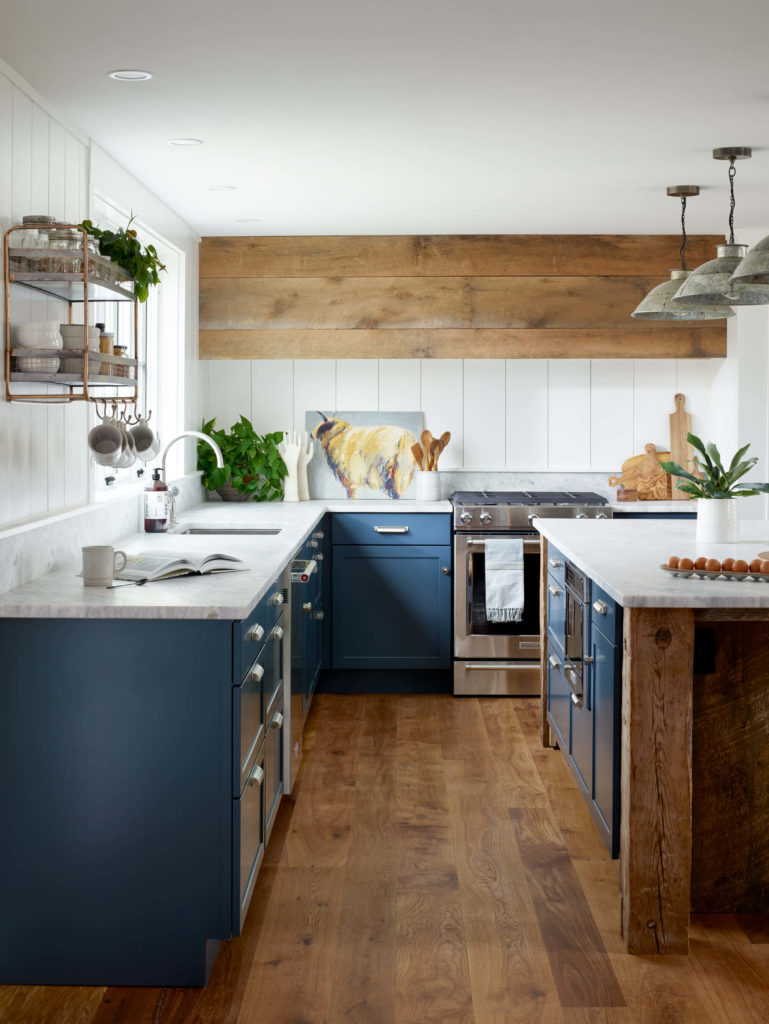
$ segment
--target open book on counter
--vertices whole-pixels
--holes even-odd
[[[128,556],[126,566],[115,574],[115,578],[134,582],[158,580],[187,575],[202,575],[214,573],[248,569],[242,560],[234,556],[220,553],[211,554],[200,557],[186,553],[165,551],[162,555],[151,552],[142,552]]]

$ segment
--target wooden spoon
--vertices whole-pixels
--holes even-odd
[[[447,446],[450,441],[451,437],[450,431],[446,431],[441,435],[440,440],[442,446],[442,450]]]
[[[437,465],[439,456],[442,450],[440,439],[433,439],[431,443],[430,452],[431,468],[433,471],[437,471]]]
[[[423,466],[424,455],[422,447],[419,443],[415,443],[411,448],[414,459],[421,471],[424,467]]]

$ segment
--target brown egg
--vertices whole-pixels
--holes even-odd
[[[761,560],[759,570],[760,574],[769,574],[769,560]]]
[[[728,557],[722,561],[722,567],[723,571],[728,572],[732,571],[734,566],[735,559],[731,557]]]
[[[705,566],[706,571],[711,572],[720,572],[722,567],[720,561],[716,559],[711,558],[707,560]]]
[[[761,559],[755,557],[749,564],[749,571],[752,573],[756,573],[760,572]]]
[[[706,567],[707,558],[704,556],[699,556],[694,562],[694,568],[700,570],[704,570]]]
[[[694,568],[694,564],[692,560],[688,558],[680,558],[678,568],[684,570],[690,570]]]
[[[743,573],[748,572],[748,563],[741,559],[737,559],[739,560],[735,560],[733,567],[733,571],[737,573]]]
[[[679,567],[679,562],[680,560],[678,556],[670,556],[666,564],[668,568],[675,569]]]

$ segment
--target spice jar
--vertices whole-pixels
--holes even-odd
[[[99,351],[103,354],[113,354],[114,332],[108,332],[102,329],[99,339]],[[104,361],[99,364],[99,374],[103,376],[108,376],[112,375],[112,363]]]
[[[128,378],[130,369],[127,365],[111,364],[112,370],[112,375],[117,377]],[[113,345],[113,354],[117,356],[124,357],[127,355],[127,350],[126,346],[120,345]]]

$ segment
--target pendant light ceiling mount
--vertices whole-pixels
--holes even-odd
[[[681,199],[681,245],[680,249],[681,267],[670,272],[670,279],[655,287],[641,302],[630,316],[638,319],[672,321],[719,319],[735,315],[730,308],[712,305],[699,307],[693,304],[686,306],[673,304],[672,300],[691,273],[686,267],[686,257],[685,253],[687,240],[685,221],[687,199],[698,196],[701,188],[696,185],[676,185],[667,187],[666,192],[667,196]]]

